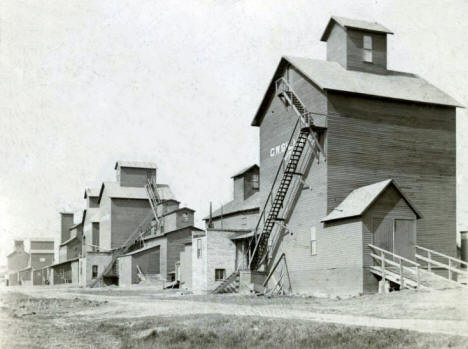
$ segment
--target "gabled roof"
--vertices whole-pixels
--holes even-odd
[[[86,199],[88,197],[98,197],[99,195],[99,189],[97,188],[86,188],[85,191],[84,195],[84,199]]]
[[[254,164],[250,166],[245,168],[231,176],[231,178],[234,178],[242,175],[246,173],[255,168],[259,169],[259,166],[256,164]]]
[[[284,67],[289,63],[315,84],[322,92],[334,91],[406,101],[454,107],[464,107],[450,96],[417,75],[408,73],[388,70],[386,74],[376,74],[346,69],[336,62],[299,57],[282,57],[273,77],[251,124],[253,126],[259,126],[262,120],[265,108],[270,97],[274,92],[274,82],[280,75]]]
[[[320,40],[323,41],[327,41],[329,35],[332,28],[335,23],[346,29],[347,28],[351,28],[363,30],[372,32],[376,32],[390,34],[394,34],[389,29],[380,24],[376,22],[372,22],[336,16],[332,16],[329,21],[324,31]]]
[[[98,203],[100,203],[105,187],[106,188],[108,196],[112,198],[139,199],[149,199],[145,187],[125,187],[121,186],[116,182],[103,182],[101,187],[99,196]],[[172,191],[168,185],[164,184],[158,184],[157,186],[159,194],[162,200],[174,199],[174,195]]]
[[[212,218],[218,218],[216,217],[226,216],[231,214],[259,209],[259,203],[260,197],[259,192],[252,195],[245,200],[233,200],[227,203],[212,213]],[[202,219],[207,220],[210,218],[209,215]]]
[[[157,167],[156,163],[151,162],[147,162],[127,161],[120,161],[122,160],[115,162],[115,166],[114,169],[116,169],[119,167],[129,167],[136,168],[153,169],[157,169]]]
[[[324,218],[320,221],[325,222],[348,218],[358,217],[364,214],[365,212],[390,185],[394,186],[416,215],[418,219],[423,217],[422,215],[401,190],[393,179],[389,179],[384,181],[358,188],[353,191],[334,209]]]

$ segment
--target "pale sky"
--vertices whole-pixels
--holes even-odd
[[[231,199],[232,187],[230,176],[238,170],[258,161],[258,129],[249,125],[281,56],[288,55],[325,59],[325,44],[318,40],[330,16],[337,15],[379,22],[396,33],[389,37],[388,68],[417,73],[467,106],[468,48],[466,42],[468,30],[468,2],[464,0],[452,1],[310,1],[241,1],[178,1],[2,0],[0,6],[0,256],[12,249],[12,239],[45,236],[58,238],[60,209],[78,210],[84,207],[83,193],[86,186],[99,186],[102,181],[114,180],[114,164],[116,160],[154,161],[158,164],[160,181],[170,184],[179,201],[196,210],[197,222],[208,213],[210,199],[215,208]],[[458,228],[468,230],[468,136],[468,114],[460,109],[457,116]]]

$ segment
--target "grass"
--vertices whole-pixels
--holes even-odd
[[[212,314],[163,317],[150,317],[134,319],[117,319],[97,320],[80,316],[73,316],[75,312],[98,307],[106,303],[77,298],[68,299],[42,298],[34,298],[11,293],[1,297],[2,304],[0,308],[0,348],[59,348],[82,349],[119,348],[123,349],[144,348],[205,348],[209,349],[220,348],[287,348],[291,349],[300,348],[466,348],[466,338],[436,334],[432,335],[403,330],[385,329],[336,325],[307,321],[254,317],[242,317]],[[258,305],[267,304],[269,300],[238,297],[214,297],[217,302],[252,302]],[[290,305],[302,304],[299,298],[276,298],[272,303],[282,301]],[[313,303],[319,301],[311,298],[301,300]]]
[[[120,325],[115,329],[115,325],[111,324],[101,325],[122,337],[121,347],[126,349],[141,348],[205,348],[209,349],[222,348],[269,348],[273,349],[288,348],[433,348],[466,348],[465,339],[457,337],[421,334],[409,331],[355,327],[290,320],[275,320],[252,317],[231,317],[219,315],[198,315],[200,316],[161,318],[149,318]]]

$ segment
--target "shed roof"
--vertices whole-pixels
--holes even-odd
[[[55,263],[45,267],[46,268],[51,268],[61,265],[77,261],[79,261],[79,257],[75,257],[77,258],[74,258],[67,260]]]
[[[123,255],[122,257],[127,256],[129,256],[141,253],[152,249],[159,248],[160,246],[161,245],[157,245],[155,246],[149,246],[136,250],[130,252]]]
[[[86,188],[85,191],[84,195],[84,199],[86,199],[88,197],[98,197],[99,195],[99,189],[97,188]]]
[[[348,218],[358,217],[364,214],[365,212],[390,185],[393,185],[407,203],[409,207],[413,210],[418,218],[422,218],[422,215],[401,190],[393,179],[387,179],[387,180],[369,185],[358,188],[353,191],[334,209],[325,217],[320,221],[325,222]]]
[[[129,167],[136,168],[153,169],[157,169],[157,167],[156,163],[150,162],[127,161],[124,161],[120,160],[116,162],[115,165],[114,169],[116,169],[119,167]]]
[[[257,168],[259,168],[260,167],[256,164],[254,164],[250,166],[245,168],[231,176],[231,178],[234,178],[240,176],[244,174],[252,169]]]
[[[389,29],[380,24],[376,22],[372,22],[354,19],[344,17],[332,16],[329,21],[324,31],[320,40],[323,41],[327,41],[330,32],[335,22],[336,23],[344,28],[351,28],[363,30],[373,32],[377,32],[389,34],[394,34]]]
[[[149,199],[145,187],[126,187],[120,186],[120,184],[116,182],[103,182],[101,187],[99,196],[98,203],[100,202],[105,188],[109,197],[114,198],[137,199]],[[174,199],[174,195],[168,184],[157,184],[158,191],[160,196],[162,200]]]
[[[253,237],[254,236],[254,232],[252,230],[251,232],[245,233],[231,238],[231,240],[241,240]]]
[[[212,213],[212,218],[215,218],[232,214],[239,212],[242,212],[252,210],[259,209],[259,202],[260,198],[259,192],[255,193],[245,200],[233,200],[227,203]],[[210,218],[209,215],[202,219],[207,220]]]
[[[444,92],[420,77],[414,74],[388,70],[386,74],[376,74],[346,69],[336,62],[300,57],[283,57],[280,62],[253,120],[251,126],[259,126],[262,122],[264,108],[274,88],[274,81],[282,67],[289,63],[314,83],[317,87],[323,91],[336,91],[383,98],[387,98],[404,101],[455,107],[463,107],[460,103]]]

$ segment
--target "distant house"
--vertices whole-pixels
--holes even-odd
[[[24,245],[24,240],[14,240],[14,250],[7,255],[7,270],[8,284],[11,286],[19,285],[20,281],[18,273],[19,271],[28,267],[29,259],[29,254],[25,252]]]

